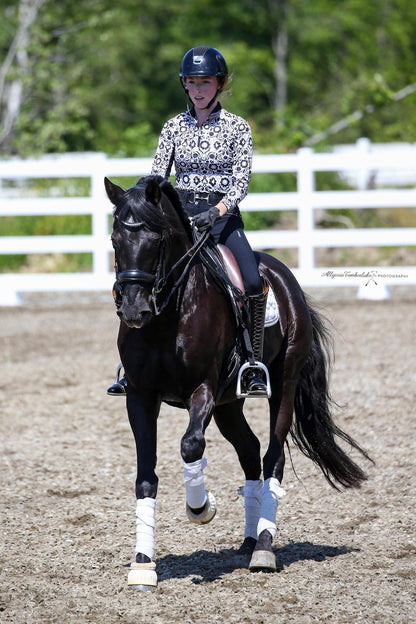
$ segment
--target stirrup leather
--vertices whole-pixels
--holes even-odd
[[[248,362],[244,363],[240,368],[238,373],[237,382],[236,394],[238,398],[252,398],[265,397],[270,398],[271,394],[271,388],[269,372],[266,366],[262,363],[256,360],[253,365]],[[244,379],[246,373],[251,369],[261,369],[265,377],[266,393],[252,393],[248,392],[248,383]]]

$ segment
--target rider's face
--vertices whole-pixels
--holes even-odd
[[[185,80],[186,87],[190,98],[196,108],[205,109],[209,103],[216,95],[219,84],[216,76],[187,76]]]

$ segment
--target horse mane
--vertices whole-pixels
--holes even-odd
[[[174,209],[189,239],[192,240],[192,231],[189,219],[185,212],[181,201],[179,195],[170,182],[161,176],[157,175],[151,175],[140,178],[136,185],[144,186],[152,182],[156,182],[159,186],[162,192],[170,202]],[[152,214],[149,219],[152,224],[156,225],[159,223],[158,229],[163,229],[163,226],[166,226],[166,222],[162,213],[162,221],[159,221],[155,215],[159,214],[155,211],[153,206]],[[142,215],[148,221],[148,210],[145,215],[143,209],[141,209]]]

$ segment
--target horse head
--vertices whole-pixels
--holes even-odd
[[[148,324],[155,313],[159,314],[156,299],[165,282],[165,274],[170,248],[171,236],[177,229],[184,231],[180,226],[182,215],[178,215],[165,191],[176,193],[171,185],[158,176],[151,176],[139,180],[135,186],[125,190],[105,178],[105,188],[110,201],[114,204],[112,241],[115,253],[116,276],[121,299],[117,314],[128,327],[141,328]]]

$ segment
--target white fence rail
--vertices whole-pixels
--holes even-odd
[[[279,172],[296,174],[297,190],[293,192],[250,193],[241,205],[242,211],[297,211],[297,230],[267,230],[246,232],[254,249],[298,248],[298,268],[292,270],[303,287],[328,286],[357,286],[359,296],[380,297],[388,295],[388,285],[416,284],[416,266],[384,267],[317,268],[315,262],[315,250],[321,247],[416,246],[416,228],[318,229],[315,223],[316,210],[343,208],[385,208],[416,207],[416,188],[405,189],[399,188],[341,191],[318,191],[315,187],[315,172],[329,171],[342,173],[353,172],[361,181],[371,177],[374,181],[374,173],[387,168],[390,172],[416,169],[416,146],[407,146],[400,158],[397,148],[390,157],[388,150],[378,153],[365,142],[358,142],[353,153],[315,153],[309,148],[300,149],[296,154],[282,155],[256,155],[253,162],[253,173]],[[8,236],[1,230],[0,243],[0,254],[91,253],[93,257],[93,267],[90,273],[37,274],[33,273],[0,274],[0,305],[19,305],[20,293],[32,291],[61,291],[110,290],[114,278],[110,260],[111,246],[108,228],[108,216],[111,212],[111,206],[105,194],[103,182],[104,177],[132,176],[137,178],[150,172],[151,159],[111,159],[102,154],[86,154],[45,157],[37,160],[12,160],[0,161],[0,185],[6,181],[39,178],[87,178],[91,181],[89,197],[53,197],[35,198],[13,197],[0,187],[0,227],[3,216],[64,215],[92,215],[92,231],[90,235],[46,236]]]

